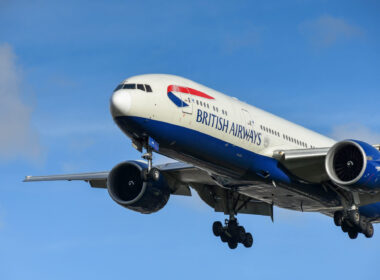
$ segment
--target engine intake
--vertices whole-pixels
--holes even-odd
[[[127,161],[119,164],[112,169],[108,176],[107,185],[108,191],[111,197],[115,202],[124,207],[141,213],[147,214],[159,211],[161,209],[165,206],[170,196],[170,189],[162,175],[157,182],[152,180],[144,181],[143,177],[143,173],[147,166],[145,163],[134,161]]]
[[[331,180],[338,185],[342,186],[353,187],[365,190],[380,188],[380,152],[372,146],[364,142],[353,140],[346,140],[337,143],[330,149],[326,157],[325,163],[326,171]]]

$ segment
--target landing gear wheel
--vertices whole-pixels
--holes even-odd
[[[243,245],[247,248],[250,248],[253,244],[253,238],[251,234],[252,233],[246,233],[244,243],[243,241]]]
[[[358,211],[357,210],[353,210],[348,212],[348,216],[350,221],[351,222],[355,225],[359,225],[360,221],[360,215]]]
[[[243,243],[246,237],[246,232],[244,228],[245,227],[239,226],[237,228],[237,240],[239,243]]]
[[[142,178],[144,181],[148,181],[149,177],[149,173],[148,169],[144,169],[142,173]]]
[[[228,245],[230,249],[236,249],[238,245],[238,242],[234,240],[230,239],[229,241],[228,239]]]
[[[149,177],[152,179],[157,182],[160,178],[160,171],[156,168],[152,168],[149,173]]]
[[[223,232],[223,226],[221,222],[217,221],[215,223],[214,221],[212,228],[214,235],[218,237],[219,235],[220,237]]]
[[[338,227],[342,225],[343,217],[343,213],[340,211],[338,211],[334,213],[334,222],[337,227],[338,225]]]
[[[360,220],[360,223],[358,227],[358,231],[364,234],[366,231],[368,224],[362,217]]]
[[[348,232],[350,228],[344,220],[343,221],[341,225],[341,228],[344,233],[347,233]]]
[[[367,223],[367,226],[365,231],[364,234],[367,238],[372,238],[374,234],[374,229],[372,223]]]
[[[356,239],[358,236],[358,232],[354,230],[349,230],[351,231],[348,231],[349,238],[352,239]]]
[[[224,243],[228,242],[228,237],[223,231],[222,234],[220,236],[222,242]]]

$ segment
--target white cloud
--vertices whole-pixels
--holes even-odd
[[[6,44],[0,44],[0,131],[0,159],[3,160],[26,157],[30,159],[36,159],[40,154],[41,150],[36,132],[31,126],[31,107],[26,104],[22,99],[20,94],[22,81],[21,70],[16,64],[16,57],[10,45]]]
[[[369,143],[370,144],[380,144],[380,133],[378,132],[372,131],[368,128],[361,124],[357,123],[350,123],[352,124],[347,124],[334,127],[332,130],[331,137],[337,140],[352,139],[361,140]]]
[[[224,36],[224,41],[222,45],[225,51],[229,52],[233,52],[238,51],[242,49],[248,49],[259,44],[261,39],[261,31],[259,28],[252,26],[241,28],[243,29],[238,32],[229,32],[231,33],[226,32]]]
[[[335,17],[328,15],[324,15],[315,20],[307,21],[300,25],[300,31],[306,35],[310,39],[311,43],[319,47],[328,47],[334,44],[339,41],[362,37],[364,34],[363,30],[358,27],[351,24],[340,18]]]

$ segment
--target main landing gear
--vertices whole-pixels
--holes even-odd
[[[227,243],[230,249],[236,249],[239,243],[243,244],[246,248],[250,248],[253,243],[253,238],[251,234],[246,232],[244,227],[239,225],[237,220],[233,215],[230,218],[225,220],[225,225],[223,226],[221,222],[217,221],[213,223],[212,229],[215,236],[220,237],[222,242]]]
[[[350,239],[356,239],[359,233],[364,234],[367,238],[371,238],[374,234],[374,228],[371,222],[370,222],[360,215],[359,211],[356,209],[352,210],[344,211],[338,211],[334,213],[334,221],[335,225],[341,227],[342,231],[348,234]]]

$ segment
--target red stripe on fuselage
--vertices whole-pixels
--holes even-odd
[[[169,85],[167,91],[168,92],[173,92],[171,91],[179,92],[187,94],[189,94],[205,98],[210,99],[215,99],[207,94],[197,90],[190,88],[173,85]]]

